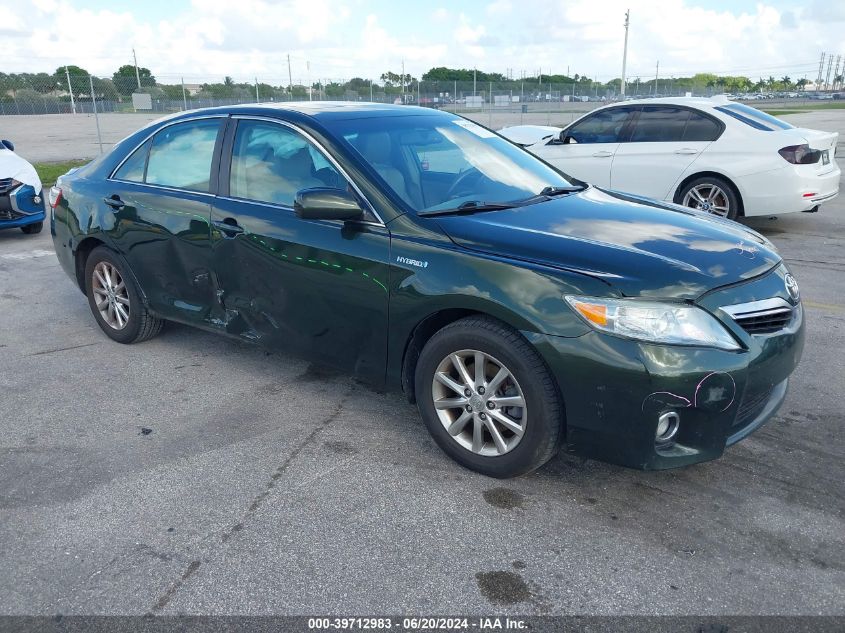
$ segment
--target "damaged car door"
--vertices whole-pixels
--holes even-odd
[[[209,230],[208,219],[216,186],[217,158],[222,137],[219,133],[224,118],[218,116],[201,118],[167,125],[148,138],[121,163],[108,180],[105,196],[93,197],[102,208],[102,228],[118,252],[122,253],[146,294],[151,307],[165,318],[197,325],[205,324],[214,303],[214,291],[209,278]]]
[[[218,324],[229,333],[295,352],[381,382],[385,372],[387,329],[387,281],[390,238],[387,228],[368,210],[360,220],[347,221],[299,218],[294,210],[294,200],[298,191],[315,188],[334,188],[354,192],[338,165],[302,131],[282,121],[237,117],[232,120],[223,149],[219,194],[211,213],[211,235],[213,268],[218,291]]]

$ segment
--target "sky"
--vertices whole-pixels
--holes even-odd
[[[627,0],[371,0],[0,0],[0,72],[51,72],[65,64],[76,64],[99,76],[110,76],[120,65],[131,63],[133,47],[140,64],[165,83],[212,81],[228,75],[238,80],[287,85],[289,55],[293,83],[378,77],[387,70],[400,73],[404,59],[405,70],[416,78],[433,66],[474,68],[518,76],[541,73],[578,74],[605,81],[621,75],[625,9],[631,9],[627,72],[630,80],[653,78],[659,59],[661,77],[686,76],[699,72],[766,77],[816,78],[821,52],[845,55],[845,3],[841,0],[767,0],[670,0],[650,2]]]

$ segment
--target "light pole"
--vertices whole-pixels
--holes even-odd
[[[626,72],[627,45],[628,41],[629,19],[630,10],[626,10],[624,27],[625,29],[623,56],[621,83],[620,95],[624,100],[625,94]]]
[[[133,47],[132,51],[133,53],[133,58],[135,67],[136,79],[137,83],[137,87],[140,91],[141,86],[139,72],[135,50]]]

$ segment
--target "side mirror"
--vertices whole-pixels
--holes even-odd
[[[356,198],[344,189],[320,187],[300,190],[296,195],[294,203],[294,209],[297,216],[303,219],[334,220],[347,221],[361,219],[364,213]]]
[[[11,151],[14,151],[15,148],[13,143],[11,141],[3,139],[4,140],[0,140],[0,144],[1,144]]]
[[[572,136],[568,134],[566,130],[565,130],[560,133],[560,142],[563,144],[577,144],[577,141]]]

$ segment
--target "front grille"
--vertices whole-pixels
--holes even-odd
[[[737,416],[733,424],[733,428],[743,427],[750,423],[759,415],[769,402],[774,386],[770,386],[766,388],[748,391],[745,393],[738,409]]]
[[[768,334],[778,332],[784,328],[791,322],[794,315],[794,307],[779,297],[753,302],[722,307],[734,320],[741,327],[750,334]]]
[[[4,179],[0,179],[0,196],[10,191],[13,187],[13,178],[6,178]]]
[[[760,333],[771,333],[779,331],[789,324],[792,318],[792,308],[784,308],[762,315],[756,315],[736,318],[737,323],[744,329],[751,334]]]

